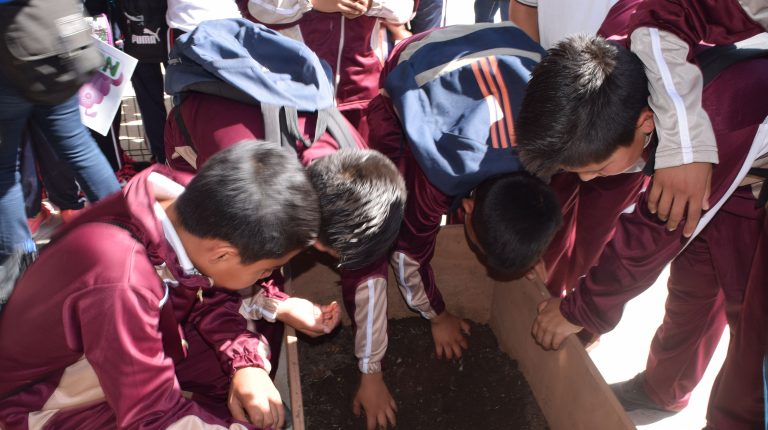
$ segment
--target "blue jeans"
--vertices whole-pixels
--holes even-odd
[[[60,159],[71,166],[79,183],[90,201],[96,201],[120,189],[119,183],[109,164],[86,128],[80,121],[79,102],[77,95],[56,106],[35,105],[24,98],[0,75],[0,258],[18,252],[32,252],[36,249],[27,225],[20,173],[20,158],[23,136],[30,122],[39,128]]]
[[[497,11],[500,10],[501,20],[504,21],[509,21],[509,12],[510,0],[475,0],[474,6],[475,14],[475,23],[488,22],[494,22],[494,17]]]
[[[414,17],[410,22],[411,31],[414,35],[428,30],[442,26],[442,19],[444,4],[444,0],[420,0]]]
[[[30,126],[28,131],[32,140],[30,144],[39,173],[35,175],[34,179],[41,179],[43,187],[38,186],[40,192],[44,188],[49,201],[60,210],[83,209],[83,202],[80,198],[80,191],[74,171],[69,164],[61,161],[39,128],[35,126]],[[27,216],[30,216],[30,196],[27,195]],[[24,181],[25,172],[22,166],[22,181]],[[39,200],[41,196],[38,191],[37,199]],[[25,152],[25,157],[29,154]]]

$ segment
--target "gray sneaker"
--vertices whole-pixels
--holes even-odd
[[[21,275],[37,256],[36,252],[27,253],[23,252],[16,252],[16,253],[0,258],[0,311],[9,298],[15,286],[16,282]]]
[[[651,424],[675,415],[678,411],[671,411],[664,408],[654,402],[647,394],[644,388],[645,372],[641,372],[629,380],[617,383],[611,384],[610,387],[635,425],[644,425]]]

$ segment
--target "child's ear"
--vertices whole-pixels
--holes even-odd
[[[655,127],[653,111],[648,107],[647,107],[642,110],[637,122],[636,127],[640,129],[643,134],[649,134],[654,131]]]
[[[473,212],[474,206],[474,198],[475,197],[471,196],[462,199],[462,206],[465,212],[465,213],[470,214]]]
[[[239,256],[237,249],[233,246],[225,242],[220,242],[212,247],[211,251],[209,254],[209,262],[212,264],[230,262],[234,259],[237,259]]]

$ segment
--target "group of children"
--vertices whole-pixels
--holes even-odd
[[[365,412],[367,429],[396,427],[397,404],[382,378],[387,345],[386,288],[390,265],[406,303],[430,323],[437,357],[458,358],[468,346],[469,325],[446,308],[430,264],[443,216],[463,222],[470,246],[490,272],[509,277],[539,276],[554,297],[541,303],[531,334],[544,349],[557,349],[566,337],[577,332],[586,342],[615,327],[625,303],[651,285],[668,263],[671,267],[666,316],[653,341],[646,370],[633,379],[612,387],[627,411],[656,411],[655,420],[684,408],[728,322],[732,336],[726,361],[712,391],[707,420],[710,429],[757,429],[764,423],[762,365],[766,347],[765,261],[768,245],[761,172],[768,150],[767,95],[766,7],[759,2],[620,0],[613,6],[597,34],[565,38],[547,52],[515,23],[454,26],[418,34],[398,44],[385,63],[367,54],[371,39],[343,36],[357,28],[368,36],[380,16],[398,23],[414,8],[410,2],[314,1],[293,3],[249,0],[247,8],[253,18],[276,25],[336,59],[328,80],[340,114],[331,128],[318,112],[297,111],[291,138],[274,139],[267,106],[212,91],[186,91],[167,117],[164,140],[167,165],[154,165],[59,230],[17,283],[0,318],[0,428],[281,428],[286,412],[272,381],[284,323],[314,337],[332,332],[340,320],[340,307],[285,295],[280,267],[309,246],[338,259],[343,301],[352,323],[361,382],[351,401],[356,413]],[[352,39],[365,45],[352,52],[343,44]],[[199,30],[177,40],[179,50]],[[280,111],[281,131],[291,117]],[[328,28],[340,39],[327,43]]]

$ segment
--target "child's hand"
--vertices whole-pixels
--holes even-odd
[[[342,15],[348,19],[354,19],[359,17],[365,14],[370,8],[371,4],[371,0],[355,0],[359,6],[354,13],[348,13],[342,12]],[[360,10],[364,10],[361,14]]]
[[[437,357],[451,359],[461,357],[462,351],[468,348],[467,337],[470,333],[470,328],[468,323],[462,319],[458,318],[447,311],[445,311],[431,320],[431,328]]]
[[[544,350],[558,349],[563,341],[570,335],[581,331],[582,327],[572,324],[564,317],[560,311],[561,298],[551,298],[538,304],[538,310],[539,314],[535,320],[532,329],[532,334],[536,341]]]
[[[648,208],[651,213],[657,213],[659,218],[667,223],[667,229],[672,232],[677,228],[682,218],[686,218],[683,231],[684,237],[689,237],[693,234],[700,218],[702,209],[709,210],[710,183],[712,172],[712,164],[702,162],[695,162],[689,164],[673,167],[657,169],[654,173],[653,179],[648,196]]]
[[[395,24],[387,23],[386,26],[391,35],[395,45],[404,40],[414,35],[411,32],[407,30],[404,24]]]
[[[338,12],[343,14],[348,17],[352,16],[357,17],[368,11],[368,0],[359,1],[353,0],[311,0],[314,9],[321,12],[332,13]]]
[[[330,333],[339,324],[341,312],[337,303],[333,302],[327,305],[317,305],[305,299],[291,297],[280,304],[277,313],[277,319],[294,328],[310,336],[315,337]]]
[[[353,411],[356,416],[360,416],[361,411],[366,414],[366,430],[387,429],[390,425],[393,429],[396,425],[396,416],[397,406],[388,389],[383,379],[383,372],[369,374],[362,374],[359,387],[353,401]]]
[[[227,405],[233,417],[239,420],[249,422],[260,428],[283,428],[285,417],[284,409],[280,395],[270,378],[268,373],[263,369],[255,367],[245,367],[237,370],[233,377],[229,392]]]

